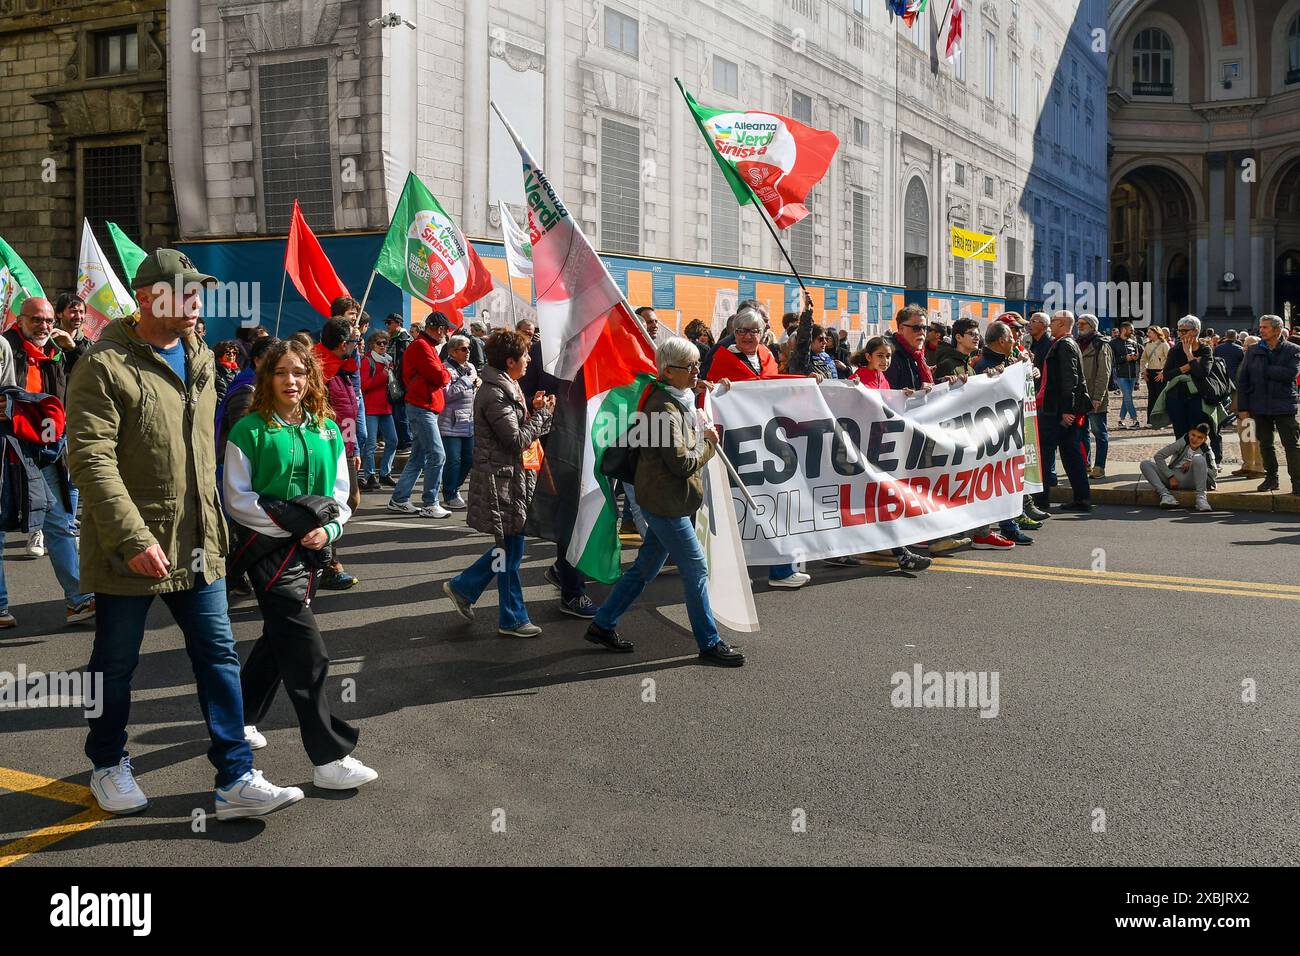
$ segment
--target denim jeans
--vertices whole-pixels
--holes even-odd
[[[709,649],[720,639],[710,605],[707,590],[707,564],[692,519],[688,517],[664,517],[639,509],[646,526],[643,543],[633,564],[621,577],[597,612],[594,623],[603,629],[614,630],[619,620],[661,570],[670,555],[679,570],[692,631],[701,651]]]
[[[399,504],[408,501],[422,469],[425,475],[423,497],[424,506],[437,504],[443,469],[446,457],[438,426],[438,416],[435,412],[406,403],[407,422],[412,434],[412,445],[410,457],[394,488],[392,500]]]
[[[630,516],[639,533],[644,537],[647,525],[642,512],[637,502],[633,485],[629,483],[622,483],[625,501],[621,520],[625,520]]]
[[[357,398],[356,441],[358,450],[365,448],[368,440],[367,417],[364,404],[364,397],[359,388],[354,391]]]
[[[216,769],[216,787],[227,787],[253,768],[253,756],[244,736],[244,712],[240,681],[240,665],[229,621],[224,578],[206,583],[201,577],[192,589],[159,595],[182,631],[197,685],[199,702],[211,742],[207,757]],[[148,611],[154,596],[122,596],[97,592],[96,634],[87,672],[103,674],[103,711],[98,718],[90,718],[85,753],[96,768],[114,766],[126,753],[132,677],[138,663]]]
[[[1131,417],[1134,422],[1138,422],[1138,416],[1134,398],[1134,393],[1137,383],[1136,379],[1117,378],[1117,383],[1123,395],[1119,418],[1120,422],[1124,421],[1126,415]]]
[[[442,481],[442,493],[445,501],[450,501],[457,497],[460,489],[471,469],[474,440],[473,436],[455,436],[441,435],[446,457]]]
[[[407,424],[405,402],[400,401],[392,404],[392,415],[397,437],[398,447],[410,445],[411,437]]]
[[[75,537],[72,532],[74,522],[72,514],[65,508],[59,488],[60,477],[57,465],[49,465],[41,470],[53,505],[46,513],[42,527],[45,538],[45,545],[68,607],[72,608],[88,600],[92,595],[80,592],[79,569],[79,556]],[[2,559],[0,562],[0,610],[7,610],[9,605]],[[6,535],[0,530],[0,554],[2,554]]]
[[[362,454],[362,470],[359,477],[363,479],[372,474],[389,475],[396,452],[397,437],[392,414],[381,414],[366,415],[366,440]],[[375,454],[378,440],[381,432],[385,442],[385,447],[379,468],[375,468]]]
[[[1095,412],[1087,415],[1087,426],[1082,431],[1085,456],[1095,468],[1105,469],[1109,443],[1107,412]],[[1092,455],[1092,440],[1095,436],[1097,450],[1095,460]]]
[[[476,603],[495,574],[497,578],[499,597],[499,628],[516,628],[528,622],[528,612],[524,601],[519,571],[524,552],[525,537],[521,534],[504,537],[499,547],[495,545],[487,550],[475,563],[450,581],[451,587],[470,604]]]

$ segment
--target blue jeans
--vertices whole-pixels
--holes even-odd
[[[76,515],[79,503],[79,492],[75,485],[74,486],[69,479],[69,488],[70,506],[68,511],[69,517],[69,531],[75,534],[77,531]]]
[[[411,442],[411,436],[407,424],[405,402],[392,403],[392,416],[397,435],[398,446],[408,446]]]
[[[786,565],[771,566],[769,569],[769,580],[782,580],[793,576],[796,572],[793,564],[784,564]]]
[[[366,440],[362,456],[362,469],[358,479],[364,479],[372,474],[389,475],[396,452],[397,437],[392,414],[380,414],[366,415]],[[385,447],[379,468],[376,469],[374,460],[377,442],[381,432],[385,442]]]
[[[450,585],[459,595],[472,604],[477,602],[495,574],[497,578],[499,597],[499,628],[516,628],[528,622],[528,612],[524,601],[519,571],[524,552],[525,537],[521,534],[504,537],[500,545],[491,547],[472,565],[450,581]]]
[[[365,448],[368,440],[367,417],[364,404],[364,396],[358,388],[355,392],[357,397],[356,440],[356,446],[359,450]]]
[[[211,741],[207,757],[216,769],[216,787],[227,787],[253,768],[253,756],[244,736],[244,711],[240,681],[240,665],[229,621],[224,578],[207,583],[201,578],[190,590],[159,594],[182,631],[197,685],[199,703]],[[126,753],[132,677],[138,663],[146,618],[154,596],[123,596],[97,592],[96,634],[87,672],[103,674],[103,714],[90,720],[85,752],[96,768],[115,766]]]
[[[630,483],[622,483],[625,501],[622,517],[624,521],[630,516],[639,533],[644,537],[646,533],[647,524],[636,499],[634,488]]]
[[[1139,421],[1134,398],[1134,393],[1136,385],[1136,379],[1117,378],[1117,383],[1123,395],[1119,419],[1122,423],[1126,415],[1130,416],[1135,423]]]
[[[41,528],[45,537],[45,545],[68,608],[75,607],[90,599],[92,595],[80,592],[79,567],[79,556],[75,537],[72,532],[74,521],[72,514],[65,508],[59,488],[60,477],[58,465],[49,465],[41,470],[52,502],[51,509],[47,511]],[[9,603],[2,558],[0,561],[0,610],[8,610]],[[2,554],[6,535],[0,530],[0,554]]]
[[[423,504],[427,506],[437,504],[443,469],[446,457],[438,426],[438,416],[435,412],[407,403],[406,408],[408,425],[412,434],[412,445],[410,457],[394,488],[392,501],[399,504],[408,501],[422,469],[425,475],[423,497]]]
[[[646,526],[643,543],[633,564],[621,577],[601,606],[594,620],[596,625],[606,630],[614,630],[619,620],[661,570],[670,555],[679,570],[692,631],[701,652],[710,649],[719,639],[716,623],[712,614],[707,591],[707,565],[692,519],[688,517],[664,517],[639,509]]]
[[[1105,469],[1108,451],[1109,438],[1106,412],[1088,413],[1087,420],[1087,426],[1082,431],[1085,457],[1090,460],[1093,466],[1101,469]],[[1097,449],[1095,459],[1092,455],[1092,441],[1095,436]]]
[[[455,436],[441,435],[446,457],[442,481],[442,493],[445,501],[450,501],[457,497],[460,489],[471,469],[474,440],[473,436]]]

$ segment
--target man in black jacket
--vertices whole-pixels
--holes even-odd
[[[1058,484],[1055,459],[1058,449],[1072,488],[1072,501],[1061,506],[1062,511],[1088,512],[1092,509],[1082,429],[1092,406],[1084,378],[1080,348],[1071,336],[1076,322],[1073,313],[1063,309],[1052,316],[1050,326],[1052,342],[1044,357],[1037,418],[1042,452],[1043,490],[1037,500],[1040,507],[1046,509],[1050,498],[1050,489]]]
[[[1036,312],[1031,315],[1028,325],[1031,338],[1030,350],[1033,357],[1034,367],[1041,373],[1044,360],[1052,343],[1052,335],[1050,331],[1050,318],[1046,312]]]

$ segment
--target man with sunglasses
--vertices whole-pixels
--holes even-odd
[[[884,375],[893,390],[911,389],[915,391],[926,390],[934,385],[934,375],[924,358],[924,347],[929,326],[925,310],[917,305],[907,305],[895,315],[895,331],[886,334],[885,338],[890,342],[893,352],[890,364]]]

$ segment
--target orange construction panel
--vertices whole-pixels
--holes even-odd
[[[628,301],[634,310],[643,306],[653,305],[653,294],[652,273],[646,271],[629,269],[627,275],[627,295]]]
[[[734,302],[738,296],[738,280],[711,276],[677,275],[675,279],[675,293],[676,311],[680,313],[682,326],[697,318],[707,322],[712,322],[718,302],[718,291],[730,292],[730,301]]]
[[[772,324],[779,329],[781,316],[787,311],[785,304],[788,287],[782,283],[755,282],[755,298],[766,305],[772,318]]]

